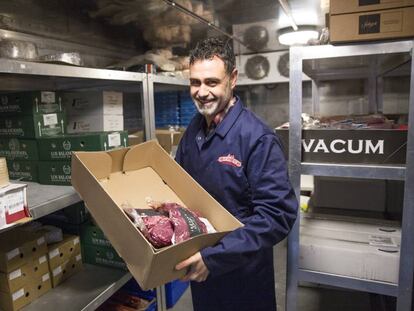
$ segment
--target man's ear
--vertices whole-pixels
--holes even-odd
[[[231,88],[234,89],[236,85],[238,76],[238,70],[235,68],[232,72],[230,76],[230,78]]]

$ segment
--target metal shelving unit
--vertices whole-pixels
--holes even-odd
[[[99,90],[107,88],[114,90],[136,92],[142,94],[143,112],[145,119],[145,131],[147,140],[151,138],[150,122],[151,116],[151,108],[146,97],[148,93],[147,74],[121,71],[78,67],[70,66],[0,59],[0,91],[43,90],[63,90],[84,89]],[[56,303],[59,302],[60,309],[69,311],[86,310],[95,310],[133,276],[128,272],[85,264],[83,270],[59,286],[29,305],[23,310],[56,310]],[[30,212],[34,220],[80,201],[79,196],[71,186],[56,186],[42,185],[25,181],[28,185],[28,200]],[[7,230],[13,228],[13,226],[3,229]]]
[[[298,197],[300,193],[300,178],[301,174],[324,176],[351,177],[381,179],[405,180],[404,200],[402,222],[402,236],[400,254],[399,284],[380,282],[306,270],[299,268],[299,217],[288,239],[288,253],[286,310],[291,311],[297,310],[297,289],[299,281],[304,281],[381,294],[397,297],[397,311],[410,311],[412,303],[414,267],[414,245],[410,239],[414,234],[414,169],[414,82],[413,41],[400,41],[396,42],[337,46],[328,45],[324,46],[294,47],[290,49],[290,120],[289,143],[289,171],[292,184]],[[318,104],[317,81],[362,78],[367,79],[370,90],[368,94],[370,112],[382,111],[381,87],[383,75],[392,75],[411,74],[409,108],[409,124],[406,161],[406,166],[356,165],[313,163],[301,163],[301,150],[302,76],[303,72],[310,77],[314,86],[312,95],[314,104]],[[316,106],[313,111],[318,111]],[[374,107],[377,103],[379,107]]]

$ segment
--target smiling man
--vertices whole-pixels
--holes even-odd
[[[194,117],[183,136],[177,152],[176,161],[207,191],[231,213],[242,222],[245,226],[228,234],[216,245],[202,250],[176,266],[177,270],[186,269],[187,273],[183,280],[191,280],[194,311],[269,311],[276,310],[274,273],[273,266],[273,246],[285,238],[294,224],[298,208],[298,203],[288,178],[286,163],[277,137],[258,117],[244,107],[240,99],[232,93],[236,85],[238,73],[235,67],[235,58],[229,43],[216,38],[209,38],[197,44],[190,56],[190,92],[199,113]]]

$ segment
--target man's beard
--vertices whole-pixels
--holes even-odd
[[[219,103],[217,100],[213,100],[213,103],[207,107],[207,106],[200,103],[197,99],[193,99],[193,101],[199,113],[207,117],[213,116],[218,112],[217,109],[219,105]]]

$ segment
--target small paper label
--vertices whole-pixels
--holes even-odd
[[[6,255],[8,261],[9,261],[20,254],[20,252],[19,248],[15,248],[17,249],[13,249],[13,250],[8,252]]]
[[[14,214],[23,211],[25,207],[24,202],[24,191],[18,191],[16,192],[7,194],[3,199],[5,207],[9,214]]]
[[[23,288],[18,291],[12,294],[12,300],[15,301],[23,296],[24,296],[24,290]]]
[[[111,133],[113,134],[108,134],[108,143],[109,147],[116,147],[121,145],[121,137],[119,133]]]
[[[41,102],[44,103],[54,103],[56,102],[55,97],[55,92],[41,92]]]
[[[39,238],[37,241],[37,245],[39,245],[39,246],[45,243],[45,238],[43,237]]]
[[[45,281],[49,280],[49,273],[46,273],[46,274],[42,276],[42,282],[47,282]]]
[[[56,249],[55,249],[49,252],[49,258],[51,259],[59,255],[59,253],[60,253],[58,248]]]
[[[76,261],[81,261],[82,257],[81,258],[81,254],[80,254],[76,256]]]
[[[396,247],[397,245],[394,240],[390,237],[378,235],[370,235],[369,238],[369,244],[373,246],[382,247],[388,247],[392,246]]]
[[[78,237],[74,239],[74,245],[75,245],[79,244],[80,241]]]
[[[43,256],[39,258],[39,264],[44,264],[42,263],[46,262],[46,256]]]
[[[57,114],[44,114],[43,116],[43,120],[44,126],[48,126],[58,124],[58,119]]]
[[[60,274],[62,273],[62,267],[60,266],[56,268],[53,270],[53,276],[55,277]]]
[[[10,273],[9,275],[9,279],[10,281],[17,278],[22,276],[22,272],[21,269],[17,269],[19,270],[16,270]]]

